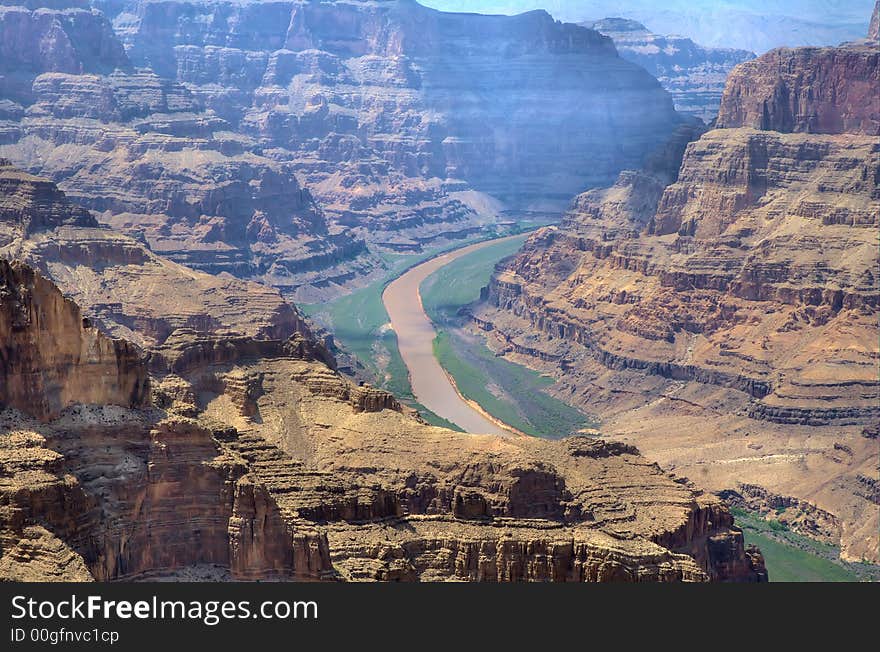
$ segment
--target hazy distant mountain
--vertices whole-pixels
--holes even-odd
[[[444,10],[489,13],[514,13],[539,8],[545,9],[561,20],[577,22],[598,20],[610,15],[633,19],[648,25],[657,33],[685,35],[706,46],[743,48],[759,53],[779,46],[836,45],[842,42],[863,38],[867,31],[874,0],[661,0],[484,0],[422,0],[423,4]]]
[[[755,54],[747,50],[705,47],[686,37],[657,35],[635,20],[612,17],[583,24],[613,39],[620,56],[645,68],[672,94],[676,109],[681,112],[698,117],[707,123],[717,115],[726,78],[731,69],[739,63],[755,58]]]

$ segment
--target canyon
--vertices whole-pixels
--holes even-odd
[[[834,47],[778,49],[753,59],[748,51],[714,50],[610,18],[591,28],[557,21],[543,10],[509,17],[443,13],[410,0],[0,0],[0,539],[0,579],[19,581],[682,581],[763,582],[769,579],[761,551],[747,544],[730,507],[767,517],[838,550],[843,561],[880,564],[878,482],[880,254],[880,52],[877,3],[868,38]],[[499,427],[480,412],[470,434],[432,425],[401,397],[339,371],[332,334],[319,331],[301,312],[363,287],[380,287],[390,270],[460,242],[510,232],[569,206],[561,222],[535,231],[518,254],[498,265],[480,301],[458,314],[495,354],[553,378],[552,395],[594,417],[600,428],[530,437]],[[406,273],[385,292],[392,329],[415,314],[430,332],[425,312],[412,309],[412,289],[442,258]]]
[[[9,343],[0,357],[0,579],[25,581],[151,580],[166,579],[348,581],[766,581],[761,552],[747,547],[723,502],[643,459],[635,448],[584,437],[558,441],[465,434],[427,425],[386,392],[351,382],[335,371],[332,357],[277,291],[191,270],[156,256],[140,242],[98,225],[50,182],[20,171],[4,161],[0,166],[3,260],[15,251],[15,262],[0,261],[0,332]],[[101,288],[115,279],[135,279],[121,306],[108,310]],[[149,286],[164,288],[164,302],[134,290]],[[123,333],[138,334],[137,343],[124,340]]]
[[[472,326],[487,336],[494,351],[555,376],[554,394],[599,416],[603,436],[637,446],[664,467],[725,495],[777,495],[782,520],[796,528],[822,514],[823,527],[803,526],[803,530],[840,547],[843,560],[878,562],[879,506],[869,487],[877,476],[878,440],[870,434],[880,415],[877,337],[880,268],[876,235],[880,213],[880,124],[880,52],[875,39],[831,48],[779,49],[734,68],[726,85],[715,130],[680,134],[643,169],[623,172],[613,186],[580,194],[559,226],[545,228],[531,237],[519,255],[498,267]]]
[[[510,17],[440,13],[408,0],[377,2],[193,2],[69,0],[46,5],[5,0],[0,5],[0,111],[0,154],[25,170],[51,178],[80,205],[95,212],[99,221],[146,242],[155,253],[200,271],[223,273],[277,287],[288,299],[312,304],[341,294],[382,273],[382,253],[411,253],[480,234],[500,219],[513,220],[522,212],[558,210],[585,184],[608,184],[622,168],[636,166],[681,120],[668,95],[648,73],[618,56],[611,41],[592,30],[554,21],[545,11]]]

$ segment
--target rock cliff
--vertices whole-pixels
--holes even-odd
[[[91,9],[86,0],[63,0],[43,3],[20,0],[3,0],[0,4],[0,99],[28,103],[31,97],[31,84],[33,77],[41,72],[55,72],[76,75],[91,72],[112,72],[115,68],[128,66],[128,59],[108,20],[101,12]]]
[[[761,581],[767,578],[759,551],[746,548],[728,510],[720,501],[644,460],[635,448],[583,437],[554,442],[462,434],[430,426],[403,410],[391,394],[366,386],[356,386],[333,370],[331,358],[276,293],[236,281],[210,286],[217,278],[161,260],[137,242],[89,223],[72,225],[65,216],[77,213],[57,189],[7,166],[3,167],[5,256],[20,254],[48,271],[60,289],[22,262],[0,262],[0,332],[12,342],[2,357],[0,429],[0,578],[20,580],[247,579],[379,581],[392,580],[544,581]],[[132,333],[145,348],[142,356],[132,344],[111,340],[96,329],[93,312],[107,331]],[[102,286],[115,287],[123,304],[107,308]],[[43,188],[50,205],[29,202],[27,189]],[[22,225],[42,223],[37,232]],[[82,302],[82,310],[61,292]]]
[[[880,156],[876,128],[877,48],[854,43],[837,49],[776,50],[736,68],[725,90],[718,125],[683,148],[682,164],[623,173],[614,186],[580,195],[562,224],[536,233],[517,256],[497,269],[475,320],[497,350],[558,376],[557,394],[601,416],[603,433],[616,433],[662,463],[719,491],[747,483],[783,495],[818,508],[840,520],[839,544],[846,559],[878,561],[877,512],[858,477],[875,478],[878,443],[859,434],[880,417],[877,334],[880,293],[876,232],[880,210]]]
[[[774,50],[758,59],[740,65],[731,74],[724,93],[718,118],[718,126],[724,128],[747,127],[790,133],[794,132],[832,134],[857,133],[875,136],[880,135],[880,54],[876,44],[854,45],[836,48],[807,48]]]
[[[107,338],[85,320],[76,305],[62,296],[55,286],[22,264],[0,260],[0,294],[3,298],[0,316],[0,335],[4,343],[0,367],[0,405],[23,409],[43,420],[57,417],[63,409],[75,404],[113,404],[131,407],[145,407],[150,392],[146,364],[138,350],[127,342]]]
[[[685,37],[657,35],[637,21],[620,18],[608,18],[583,25],[612,38],[621,57],[643,67],[655,77],[672,96],[677,111],[699,118],[708,124],[717,117],[727,75],[737,64],[755,58],[755,54],[749,51],[726,48],[706,48]]]
[[[880,0],[878,0],[875,4],[870,23],[867,38],[875,44],[880,40]]]

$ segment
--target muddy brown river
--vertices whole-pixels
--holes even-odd
[[[433,273],[456,259],[488,246],[520,236],[511,236],[477,243],[440,255],[414,267],[388,285],[383,294],[383,301],[398,339],[399,351],[408,369],[412,388],[417,401],[436,414],[454,423],[469,433],[484,433],[510,436],[512,432],[498,425],[466,401],[459,393],[435,357],[433,350],[433,342],[437,334],[433,324],[423,309],[419,289],[422,282]]]

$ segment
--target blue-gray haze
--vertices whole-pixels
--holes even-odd
[[[544,8],[558,19],[570,22],[590,21],[613,16],[638,20],[655,33],[685,35],[703,45],[741,48],[760,53],[779,46],[832,45],[865,37],[874,0],[419,0],[424,4],[441,10],[510,14]]]

